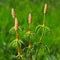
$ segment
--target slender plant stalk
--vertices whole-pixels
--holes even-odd
[[[17,31],[16,34],[16,42],[18,42],[19,38]],[[17,51],[18,55],[20,55],[20,48],[18,46]]]
[[[43,24],[42,34],[40,38],[40,42],[42,43],[42,41],[44,34],[44,28],[46,23],[45,22],[45,18],[47,10],[47,3],[45,3],[44,9],[44,13]]]
[[[18,43],[19,38],[18,33],[18,21],[16,17],[15,20],[15,25],[16,37],[16,42]],[[19,52],[17,52],[20,57],[20,48],[18,46],[17,51]]]
[[[18,44],[19,38],[18,34],[19,36],[18,31],[18,21],[15,14],[14,8],[11,9],[12,18],[16,19],[15,20],[15,25],[14,26],[16,33],[16,41]],[[21,51],[19,47],[18,46],[17,51],[17,52],[19,56]]]
[[[31,13],[29,13],[28,20],[28,32],[29,30],[30,34],[32,33],[30,31],[31,31],[30,27],[31,21],[32,23],[32,18]],[[29,36],[30,36],[30,35],[29,34]],[[30,41],[30,40],[29,39],[29,41]]]
[[[29,23],[28,27],[28,31],[30,31],[30,25],[32,21],[32,17],[30,12],[28,18],[28,25]],[[29,39],[29,43],[28,47],[31,48],[31,44],[32,45],[30,40]],[[32,60],[32,55],[30,53],[30,58],[28,59]],[[31,33],[30,32],[30,34],[31,34]]]

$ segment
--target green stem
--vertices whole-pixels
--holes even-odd
[[[43,23],[45,26],[45,13],[44,15]]]
[[[44,33],[45,21],[45,15],[44,13],[43,25],[42,34],[40,38],[40,42],[42,43],[42,38],[43,40]]]

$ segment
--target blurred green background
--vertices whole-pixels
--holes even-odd
[[[49,32],[44,38],[44,42],[43,40],[44,44],[45,44],[53,51],[51,53],[55,55],[53,56],[58,56],[59,60],[60,60],[60,0],[0,0],[0,60],[14,60],[16,59],[12,59],[14,52],[13,51],[15,50],[11,51],[13,50],[9,48],[8,45],[10,41],[11,40],[15,39],[13,37],[13,35],[9,34],[9,31],[12,26],[14,26],[14,21],[11,15],[11,8],[13,7],[15,9],[16,15],[19,21],[19,25],[21,25],[24,30],[27,31],[28,25],[28,21],[27,23],[28,19],[28,14],[31,13],[32,13],[32,20],[31,29],[33,32],[35,28],[38,24],[42,24],[43,18],[43,14],[44,4],[47,3],[48,4],[48,8],[46,16],[46,25],[50,28],[51,32]],[[56,59],[51,59],[54,60]],[[56,60],[58,60],[57,58]]]

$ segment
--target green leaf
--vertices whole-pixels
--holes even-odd
[[[38,29],[42,27],[43,27],[43,25],[39,25],[35,28],[35,32],[37,32]]]

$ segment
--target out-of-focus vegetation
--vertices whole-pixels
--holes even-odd
[[[60,60],[60,0],[0,0],[0,60],[19,60],[15,58],[15,55],[17,55],[17,53],[16,49],[14,49],[11,47],[9,47],[9,43],[13,40],[15,39],[15,34],[10,34],[9,31],[12,26],[14,26],[14,21],[11,15],[11,8],[13,7],[15,10],[17,18],[18,18],[19,24],[22,28],[23,30],[23,32],[27,32],[28,28],[28,21],[27,23],[28,19],[28,14],[31,13],[32,13],[32,18],[31,31],[33,32],[35,31],[35,27],[39,24],[42,24],[44,14],[43,16],[43,14],[44,4],[46,3],[48,4],[48,8],[46,16],[46,24],[50,29],[50,31],[46,33],[43,39],[43,44],[47,46],[49,49],[49,53],[46,49],[46,51],[44,50],[45,48],[41,46],[43,45],[39,45],[39,48],[35,47],[38,49],[39,49],[37,57],[38,59],[36,60]],[[26,39],[25,41],[23,37],[24,33],[20,32],[20,37],[19,35],[20,39],[22,39],[26,44]],[[33,38],[32,38],[33,41],[31,42],[36,42],[40,39],[38,38],[39,39]],[[35,37],[39,37],[40,34],[39,34]],[[38,43],[34,44],[36,43],[33,44],[38,45]],[[29,58],[25,59],[28,60],[28,59]],[[34,54],[33,56],[35,57]]]

